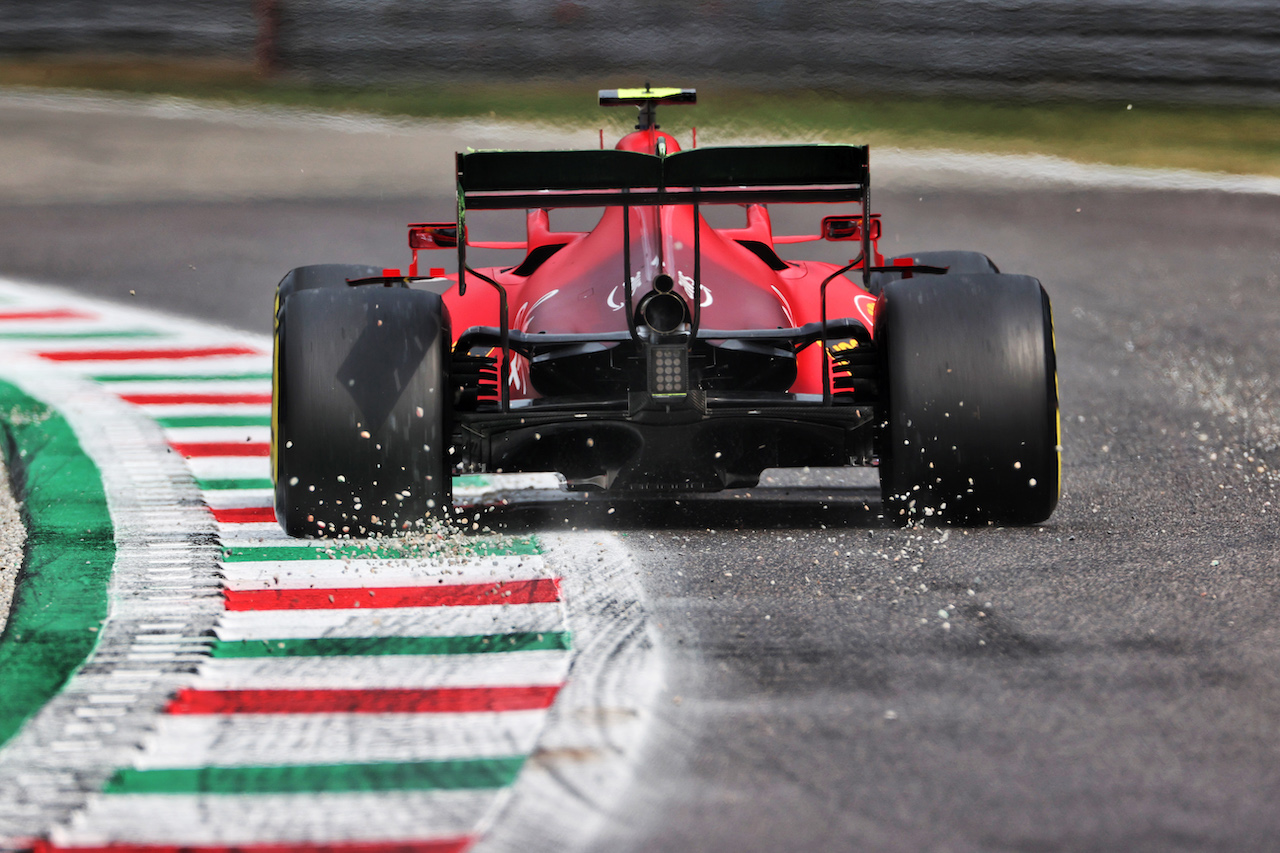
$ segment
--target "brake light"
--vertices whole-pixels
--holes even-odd
[[[864,217],[859,215],[849,216],[826,216],[822,221],[822,235],[824,239],[831,241],[859,241],[863,239],[863,230]],[[869,240],[878,241],[881,236],[882,226],[879,214],[872,214],[870,222],[870,229]]]
[[[412,251],[412,256],[409,272],[410,277],[418,276],[418,251],[458,248],[458,229],[456,224],[451,222],[443,223],[412,223],[408,225],[408,244]],[[430,268],[432,277],[445,274],[443,268]]]
[[[409,225],[408,239],[409,247],[414,250],[431,249],[449,249],[456,248],[458,244],[458,231],[456,223],[415,223]]]

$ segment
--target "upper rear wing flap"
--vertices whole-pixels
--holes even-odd
[[[860,201],[869,181],[868,150],[864,145],[794,145],[703,148],[677,152],[664,157],[625,150],[540,151],[474,151],[457,154],[459,208],[494,209],[672,204],[705,202]]]

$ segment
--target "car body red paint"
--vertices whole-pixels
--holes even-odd
[[[510,328],[531,333],[586,333],[625,330],[621,297],[622,207],[606,208],[598,225],[589,232],[552,232],[547,209],[530,210],[527,220],[527,255],[550,246],[563,246],[527,276],[519,274],[520,264],[479,270],[508,289]],[[845,264],[794,260],[781,270],[772,269],[742,242],[755,242],[777,253],[768,209],[763,203],[747,206],[745,227],[712,229],[701,216],[702,291],[701,302],[703,326],[719,329],[763,329],[797,327],[821,320],[820,284]],[[693,209],[689,204],[629,209],[635,254],[636,300],[651,290],[655,273],[671,274],[686,299],[692,298]],[[497,291],[480,285],[461,295],[455,286],[444,293],[456,335],[475,326],[498,326]],[[860,317],[872,332],[875,297],[863,289],[857,267],[838,277],[828,296],[828,317]],[[784,389],[797,394],[821,394],[825,358],[813,346],[799,356],[795,381]],[[658,129],[641,129],[625,135],[615,148],[649,154],[662,146],[669,155],[682,150],[676,138]],[[541,396],[529,380],[528,360],[514,357],[510,390],[512,400]],[[884,264],[876,246],[873,264]]]
[[[874,383],[865,366],[860,380],[850,379],[849,353],[872,342],[876,296],[869,291],[870,270],[885,263],[876,245],[879,221],[854,262],[785,261],[777,254],[780,245],[823,239],[821,234],[775,236],[767,203],[792,201],[798,187],[786,183],[792,173],[820,194],[846,184],[838,201],[851,203],[842,240],[862,218],[867,181],[808,173],[798,159],[821,147],[779,146],[775,158],[787,163],[773,180],[758,166],[744,167],[742,186],[755,189],[750,199],[726,201],[740,208],[743,225],[712,228],[703,213],[717,198],[675,194],[672,203],[605,203],[598,223],[588,231],[553,231],[550,213],[581,187],[545,182],[553,198],[537,207],[538,193],[527,196],[526,241],[486,242],[467,239],[467,155],[460,155],[459,222],[410,224],[411,272],[418,270],[418,250],[458,246],[465,287],[456,272],[435,283],[447,307],[456,355],[491,359],[495,383],[459,392],[455,413],[455,448],[470,470],[555,470],[565,474],[571,487],[643,490],[704,490],[752,484],[765,466],[797,464],[871,464]],[[688,358],[686,395],[654,395],[643,367],[645,349],[660,342],[686,346]],[[653,124],[653,108],[638,96],[642,123],[616,143],[615,149],[669,162],[683,150],[678,140]],[[468,269],[466,247],[520,247],[524,259],[506,266]],[[657,299],[676,328],[664,336],[647,327],[646,301]],[[778,330],[777,339],[699,339],[700,329],[756,333]],[[592,193],[608,191],[607,180],[569,200],[569,206],[589,206]],[[542,335],[575,337],[558,350],[537,345]],[[750,449],[721,441],[727,429],[758,443]],[[501,207],[506,184],[489,184],[489,201]],[[866,148],[840,147],[865,164]],[[518,337],[522,346],[501,347],[503,334]],[[532,426],[510,421],[516,412],[530,414]],[[787,445],[760,452],[759,442]],[[767,174],[770,150],[748,149],[763,154]],[[815,330],[826,320],[831,337]],[[718,183],[732,195],[731,180]],[[492,334],[468,336],[482,327]],[[803,450],[811,441],[822,449]]]
[[[411,273],[352,266],[299,267],[278,288],[277,351],[286,364],[273,441],[284,435],[291,458],[275,465],[277,515],[291,532],[402,529],[449,502],[451,472],[558,472],[571,489],[668,494],[754,486],[765,468],[878,465],[885,513],[901,523],[942,514],[964,522],[1044,520],[1056,504],[1059,483],[1056,372],[1049,298],[1035,278],[1002,274],[985,254],[971,251],[927,252],[885,260],[877,247],[883,225],[871,209],[869,155],[866,146],[823,144],[682,149],[656,122],[656,105],[694,102],[693,90],[602,90],[600,104],[638,106],[640,122],[611,149],[576,151],[471,151],[456,155],[456,219],[410,224]],[[816,235],[774,235],[769,205],[813,203],[827,205]],[[525,240],[474,240],[468,230],[476,217],[503,210],[525,212]],[[851,244],[836,261],[785,260],[778,248],[819,239]],[[455,273],[418,278],[420,250],[456,250]],[[603,209],[586,231],[554,230],[552,213],[561,209]],[[510,265],[474,268],[467,248],[516,248],[524,253]],[[707,221],[710,206],[737,206],[741,225]],[[381,295],[364,287],[427,289]]]

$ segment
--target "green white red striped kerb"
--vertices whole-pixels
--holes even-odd
[[[0,833],[47,851],[462,851],[477,842],[503,811],[567,681],[575,645],[566,620],[563,580],[551,571],[536,540],[489,537],[406,549],[288,540],[273,521],[269,469],[270,340],[11,286],[0,287],[0,342],[7,375],[67,418],[102,472],[118,541],[128,543],[126,559],[117,561],[102,639],[61,692],[0,751],[0,794],[26,784],[25,803],[0,806]],[[167,505],[150,501],[130,459],[119,458],[108,438],[128,432],[155,462]],[[31,775],[32,755],[79,746],[85,753],[64,785]],[[485,483],[459,481],[455,489],[463,499],[484,491]],[[188,527],[178,537],[168,525],[180,518]]]

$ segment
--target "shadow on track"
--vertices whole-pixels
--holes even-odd
[[[642,497],[537,490],[503,495],[501,501],[470,511],[469,516],[495,532],[513,534],[588,528],[610,530],[715,528],[720,529],[871,529],[889,527],[881,516],[878,489],[817,487],[762,488],[680,496]]]

